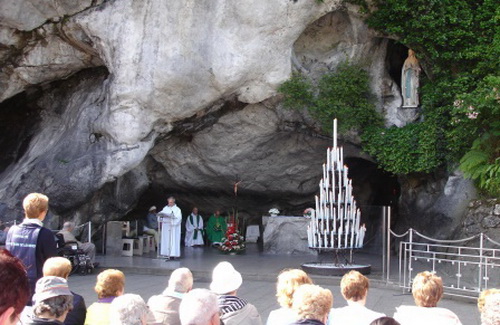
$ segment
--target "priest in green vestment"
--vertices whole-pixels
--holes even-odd
[[[206,228],[206,232],[208,239],[212,245],[220,245],[223,237],[224,237],[227,229],[227,223],[225,217],[220,215],[220,210],[216,210],[214,214],[211,215],[208,221]]]

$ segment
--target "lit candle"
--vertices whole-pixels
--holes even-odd
[[[308,225],[307,228],[307,233],[308,247],[311,247],[311,236],[310,229],[310,225]]]
[[[337,146],[337,119],[335,118],[333,122],[333,147],[336,148]]]
[[[341,243],[342,231],[342,227],[339,227],[339,230],[337,236],[337,248],[341,248]]]
[[[336,208],[335,210],[334,208],[332,212],[333,214],[333,231],[336,232],[337,228],[336,226],[337,222]]]
[[[331,159],[330,148],[327,148],[327,171],[331,170]]]
[[[352,248],[354,244],[355,228],[355,224],[354,219],[351,226],[351,232],[350,243],[350,247]]]
[[[329,224],[330,214],[330,210],[328,206],[326,206],[326,216],[325,220],[326,224],[326,231],[329,232],[330,230]]]
[[[346,229],[346,248],[347,246],[347,236],[350,231],[350,214],[349,207],[346,207],[347,220]]]
[[[326,177],[327,179],[326,174],[326,165],[324,164],[322,165],[323,169],[323,180],[325,180],[326,182]]]

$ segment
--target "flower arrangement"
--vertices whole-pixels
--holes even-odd
[[[280,212],[277,208],[273,208],[269,210],[269,214],[272,216],[277,216]]]
[[[229,225],[224,238],[222,238],[222,242],[220,246],[219,245],[219,250],[224,253],[240,253],[244,251],[246,247],[244,237],[240,235],[238,230],[236,230],[234,224],[230,226]]]

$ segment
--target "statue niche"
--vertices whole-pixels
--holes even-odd
[[[403,103],[402,108],[415,108],[419,106],[419,77],[421,69],[418,61],[413,50],[409,49],[408,52],[408,57],[405,61],[402,70],[401,86],[402,92]]]

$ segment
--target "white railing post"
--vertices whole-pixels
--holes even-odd
[[[411,288],[410,284],[413,278],[412,277],[412,269],[413,271],[412,264],[412,257],[413,239],[413,230],[411,227],[409,230],[409,259],[408,268],[409,274],[408,278],[409,284],[408,282],[408,287]]]
[[[388,281],[387,271],[386,258],[386,253],[387,237],[386,239],[387,233],[386,231],[387,227],[387,215],[386,208],[384,205],[382,208],[382,215],[383,213],[382,220],[382,245],[383,243],[382,252],[382,280],[385,279]]]
[[[482,267],[484,262],[483,257],[484,241],[483,243],[484,238],[484,234],[482,233],[480,233],[479,240],[480,238],[479,257],[479,270],[478,287],[478,291],[481,292],[482,290],[482,285],[483,277],[482,275],[483,271],[483,267]]]
[[[391,245],[391,208],[389,205],[387,208],[387,235],[386,259],[387,257],[387,281],[389,281],[390,277],[390,270],[391,264],[390,266],[391,253],[390,255]]]
[[[88,223],[88,242],[91,243],[92,241],[91,236],[92,238],[92,228],[90,220]]]

